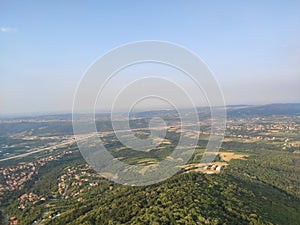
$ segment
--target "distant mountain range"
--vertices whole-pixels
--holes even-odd
[[[276,104],[258,105],[228,105],[226,106],[227,114],[228,117],[253,116],[259,116],[282,115],[300,115],[300,103],[274,103]],[[175,114],[177,113],[173,110],[156,110],[152,111],[140,112],[133,114],[137,117],[141,116],[142,117],[148,117],[159,116],[165,114]],[[197,107],[199,114],[210,114],[210,108],[206,106],[204,107]],[[190,111],[189,109],[185,109],[186,112]]]
[[[273,103],[275,104],[257,105],[241,105],[243,104],[235,105],[226,105],[227,113],[227,117],[246,116],[254,116],[285,115],[300,115],[300,103]],[[58,113],[56,114],[52,113],[47,115],[48,114],[38,115],[38,114],[31,116],[0,116],[0,120],[3,119],[15,119],[28,120],[32,119],[45,120],[72,120],[72,113]],[[168,114],[178,115],[175,110],[151,110],[153,111],[137,112],[132,114],[133,117],[149,117],[160,116]],[[204,107],[197,107],[199,113],[210,114],[210,108],[206,106]],[[97,113],[95,117],[105,117],[110,118],[110,113]],[[189,112],[191,109],[184,109],[183,112]]]
[[[227,116],[229,117],[244,116],[259,116],[280,115],[300,115],[300,103],[286,103],[284,104],[273,104],[250,106],[252,105],[235,105],[227,106]]]

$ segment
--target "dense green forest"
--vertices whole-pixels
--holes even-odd
[[[209,139],[210,124],[205,120],[201,122],[201,133],[196,150],[188,162],[193,167],[183,168],[172,177],[157,184],[137,187],[121,185],[103,178],[87,165],[73,139],[71,122],[67,117],[53,116],[47,117],[48,121],[29,120],[3,123],[0,127],[0,144],[3,158],[26,152],[26,146],[37,148],[43,146],[54,145],[66,140],[71,141],[67,145],[24,157],[1,161],[0,183],[2,190],[0,194],[0,224],[7,224],[6,217],[12,222],[17,220],[20,225],[43,224],[61,225],[70,224],[97,224],[101,225],[112,224],[139,224],[144,225],[161,224],[165,225],[188,224],[259,224],[300,225],[300,156],[299,115],[268,115],[276,108],[285,111],[281,106],[269,106],[269,110],[259,108],[248,108],[240,110],[230,109],[226,132],[222,146],[213,163],[224,165],[220,173],[206,174],[198,170],[196,166],[200,161]],[[159,162],[169,156],[177,144],[180,135],[172,124],[177,122],[177,115],[172,112],[153,111],[139,115],[146,117],[141,119],[135,118],[129,122],[138,138],[147,138],[149,134],[147,116],[165,116],[171,129],[167,131],[165,141],[149,151],[136,151],[123,145],[112,131],[111,123],[106,117],[96,122],[98,130],[106,133],[100,138],[107,149],[113,156],[126,163],[140,165]],[[23,176],[27,178],[14,189],[4,189],[14,185],[14,179],[22,180]],[[226,155],[233,154],[243,156],[226,161],[221,154]]]
[[[112,190],[108,187],[114,183],[98,177],[100,185],[80,195],[85,201],[79,202],[75,199],[54,199],[40,203],[25,210],[18,209],[18,199],[10,201],[9,214],[19,217],[19,224],[31,224],[42,217],[45,224],[295,224],[299,224],[300,206],[300,187],[299,170],[300,156],[292,153],[271,151],[257,151],[252,152],[247,160],[232,160],[230,164],[222,173],[211,175],[193,172],[189,173],[180,172],[171,178],[155,185],[140,187],[131,187],[115,184]],[[40,178],[35,182],[28,183],[27,188],[22,192],[33,192],[40,195],[49,196],[55,191],[57,179],[66,167],[80,165],[84,163],[81,156],[77,154],[66,158],[61,162],[54,162],[43,168],[40,172]],[[61,212],[61,215],[55,218],[48,218],[44,215],[48,212]]]

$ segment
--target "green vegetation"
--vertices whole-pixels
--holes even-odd
[[[31,182],[24,192],[33,192],[39,195],[47,196],[48,200],[25,210],[18,209],[19,202],[16,198],[10,203],[9,210],[10,214],[18,217],[21,224],[30,224],[43,218],[44,224],[294,224],[298,224],[300,212],[300,181],[298,175],[300,171],[296,166],[300,164],[300,156],[291,153],[274,151],[268,152],[254,150],[246,160],[231,160],[230,165],[220,174],[209,175],[198,173],[180,173],[169,179],[158,184],[144,187],[129,187],[115,184],[113,190],[108,189],[111,182],[98,178],[100,185],[71,199],[49,198],[51,194],[57,192],[57,178],[64,173],[64,168],[82,165],[83,161],[77,154],[69,158],[51,164],[43,169],[37,182]],[[59,211],[61,215],[55,218],[49,218],[49,214]],[[79,198],[85,199],[81,202],[77,202]]]
[[[16,217],[20,225],[35,224],[106,224],[162,224],[166,225],[181,224],[267,224],[298,225],[300,220],[300,189],[299,118],[296,114],[278,115],[269,115],[270,111],[259,114],[259,110],[251,118],[251,109],[242,109],[240,117],[237,110],[230,111],[225,138],[221,150],[214,163],[225,166],[220,173],[208,174],[197,172],[196,164],[200,162],[209,137],[209,123],[204,119],[197,148],[189,161],[191,168],[181,170],[169,179],[150,186],[133,187],[116,184],[101,177],[87,165],[77,148],[76,143],[71,141],[64,146],[21,158],[1,162],[0,184],[13,183],[8,177],[18,178],[23,175],[29,177],[28,173],[32,171],[32,176],[17,188],[7,191],[2,188],[0,199],[3,209],[0,213],[0,224],[5,224],[5,214],[9,217]],[[63,123],[57,122],[59,117],[52,117],[56,122],[19,122],[14,124],[21,127],[15,128],[9,123],[0,129],[0,144],[11,149],[11,154],[22,154],[22,146],[31,142],[33,146],[47,145],[66,140],[72,140],[69,131],[70,122],[66,117]],[[111,122],[107,118],[97,121],[97,128],[106,133],[101,139],[112,155],[129,164],[147,165],[161,161],[171,154],[178,142],[179,134],[174,126],[168,131],[164,141],[156,148],[145,152],[132,150],[121,144],[111,129]],[[149,118],[135,119],[129,122],[136,136],[146,139],[150,133],[147,129]],[[158,112],[140,114],[144,117],[162,115],[166,117],[169,124],[178,122],[176,113]],[[37,139],[22,142],[24,136],[29,137],[33,136]],[[240,159],[233,157],[233,154],[247,157]],[[49,137],[62,138],[50,141]],[[19,146],[18,150],[10,146]]]

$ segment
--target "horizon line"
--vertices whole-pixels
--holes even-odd
[[[72,110],[68,111],[64,110],[56,110],[58,111],[38,112],[30,112],[10,113],[6,113],[0,114],[0,119],[6,119],[4,118],[15,119],[25,117],[29,117],[47,116],[64,115],[73,114]],[[300,104],[300,102],[288,102],[284,103],[280,102],[273,102],[275,103],[257,104],[242,104],[244,103],[236,104],[231,104],[225,105],[225,107],[244,106],[258,106],[277,105],[298,104]],[[149,110],[145,109],[141,109],[136,112],[137,113],[145,112],[162,111],[174,111],[174,109],[153,109]],[[95,114],[108,114],[111,112],[107,110],[99,111],[97,111],[96,109]],[[206,106],[196,106],[197,108],[218,107],[223,107],[221,106],[210,106],[204,105]],[[88,110],[82,110],[81,112],[75,114],[87,114]],[[118,114],[127,113],[127,112],[120,110],[121,111],[117,111]],[[183,107],[179,109],[188,110],[191,108],[189,108]]]

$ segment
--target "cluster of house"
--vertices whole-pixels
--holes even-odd
[[[286,132],[292,132],[299,131],[300,129],[300,125],[293,122],[288,122],[290,121],[285,122],[265,123],[260,124],[256,120],[256,123],[250,124],[246,122],[243,120],[244,121],[240,121],[240,123],[236,122],[234,123],[239,123],[237,124],[233,125],[229,122],[226,127],[227,131],[226,136],[229,137],[239,138],[246,139],[262,140],[273,141],[284,142],[283,147],[300,147],[299,143],[292,142],[284,137],[273,136],[253,135],[241,134],[241,131],[261,131],[269,133]]]
[[[15,166],[4,168],[0,168],[0,178],[2,181],[0,185],[0,205],[2,200],[5,193],[17,190],[21,190],[23,187],[25,182],[26,182],[33,179],[34,175],[38,174],[39,169],[44,166],[49,162],[54,161],[52,160],[57,160],[68,154],[72,154],[74,152],[72,151],[63,151],[65,152],[61,152],[54,156],[49,156],[41,158],[38,159],[32,162],[21,164]]]
[[[219,165],[211,164],[213,165],[208,165],[203,167],[202,172],[208,174],[213,174],[218,173],[222,170],[223,166]]]
[[[238,122],[235,121],[235,123],[239,123],[234,125],[229,122],[226,127],[227,130],[237,130],[242,131],[240,130],[255,131],[295,131],[299,129],[299,124],[297,124],[293,122],[282,122],[268,123],[262,122],[264,123],[259,123],[259,121],[254,121],[253,123],[243,120],[242,120]]]
[[[99,175],[95,173],[92,169],[90,165],[84,164],[86,165],[81,165],[74,167],[68,167],[65,169],[65,173],[62,174],[58,179],[57,188],[58,186],[58,195],[65,199],[72,198],[77,198],[78,202],[84,201],[84,198],[80,197],[79,194],[91,189],[93,187],[95,187],[99,185]]]
[[[19,204],[18,208],[23,210],[34,205],[35,205],[40,202],[46,201],[46,197],[44,196],[38,196],[38,195],[31,192],[27,194],[27,193],[24,194],[19,197]]]
[[[232,137],[237,138],[248,139],[259,140],[276,141],[285,141],[285,138],[279,137],[271,137],[267,136],[255,135],[250,136],[250,135],[233,134],[226,134],[227,137]]]
[[[2,196],[7,192],[13,191],[16,190],[20,190],[22,189],[25,182],[32,179],[34,175],[38,173],[38,168],[37,163],[30,163],[23,165],[19,165],[15,167],[1,168],[0,169],[0,175],[2,180],[3,180],[2,184],[0,184],[0,201],[1,203]]]

